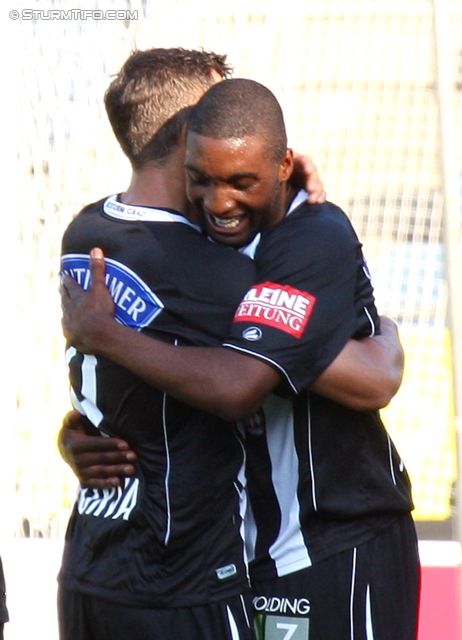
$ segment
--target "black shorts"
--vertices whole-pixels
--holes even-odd
[[[58,609],[60,640],[126,640],[132,638],[138,640],[177,640],[181,639],[194,640],[255,640],[251,616],[251,595],[239,596],[197,607],[164,609],[160,608],[136,608],[108,602],[91,597],[71,592],[60,588],[58,596]]]
[[[387,640],[415,640],[417,636],[418,610],[420,583],[420,569],[416,534],[414,524],[410,516],[399,519],[379,535],[358,547],[337,554],[304,570],[276,579],[254,583],[254,618],[259,640]]]

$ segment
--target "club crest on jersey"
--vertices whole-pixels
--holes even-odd
[[[247,322],[263,324],[284,331],[297,338],[301,337],[309,320],[315,304],[316,298],[308,293],[286,285],[282,285],[270,282],[266,282],[251,288],[241,302],[235,314],[233,322]],[[255,327],[251,328],[255,331]]]
[[[257,327],[250,327],[246,329],[245,329],[242,334],[243,338],[247,340],[248,341],[257,341],[261,339],[262,337],[262,331]]]
[[[138,330],[148,326],[164,307],[163,303],[138,275],[125,265],[113,259],[105,258],[106,270],[105,281],[114,301],[116,310],[116,318],[120,323]],[[89,256],[84,254],[67,254],[62,257],[62,272],[69,274],[87,291],[91,282],[91,275],[89,267]]]

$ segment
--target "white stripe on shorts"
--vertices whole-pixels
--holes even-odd
[[[355,584],[357,560],[357,550],[355,547],[353,550],[352,571],[350,601],[350,640],[354,640],[355,633],[354,608]],[[364,622],[365,626],[366,640],[374,640],[374,636],[372,620],[371,600],[370,593],[370,585],[368,584],[367,586],[365,608],[365,618]]]
[[[350,640],[354,640],[354,593],[355,589],[356,567],[357,550],[355,547],[353,550],[352,575],[351,581],[350,604]]]
[[[240,640],[240,637],[237,624],[231,611],[228,605],[227,607],[227,611],[232,640]]]
[[[251,626],[251,622],[250,622],[248,613],[245,601],[242,595],[240,595],[240,598],[242,607],[247,624],[250,629]]]
[[[370,585],[367,585],[366,600],[366,640],[374,640],[374,636],[372,620],[371,602],[370,593]]]

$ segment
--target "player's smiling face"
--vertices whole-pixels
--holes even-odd
[[[203,226],[209,236],[218,242],[238,248],[249,243],[257,233],[281,220],[285,216],[287,182],[292,170],[292,156],[289,150],[280,163],[270,157],[263,139],[257,136],[251,136],[243,138],[216,139],[189,132],[187,139],[187,145],[185,165],[188,197],[199,215]]]

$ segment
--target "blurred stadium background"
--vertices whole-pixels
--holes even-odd
[[[315,0],[294,4],[279,0],[167,0],[159,4],[148,0],[24,0],[15,6],[20,19],[3,18],[1,27],[4,67],[4,200],[6,223],[5,360],[0,441],[3,461],[0,471],[3,510],[0,525],[0,554],[16,538],[26,556],[24,538],[62,539],[75,492],[75,480],[57,454],[56,435],[69,404],[57,290],[61,234],[82,205],[125,188],[130,169],[112,134],[104,112],[102,97],[111,75],[116,72],[134,47],[166,46],[201,47],[228,54],[237,76],[250,77],[270,86],[284,107],[291,147],[312,155],[326,184],[328,196],[349,214],[364,245],[375,284],[379,310],[398,321],[406,354],[406,371],[402,389],[382,415],[412,476],[419,535],[424,546],[426,540],[448,540],[457,546],[461,536],[457,515],[457,425],[460,421],[461,333],[450,330],[461,321],[462,275],[462,3],[457,0]],[[94,19],[108,10],[117,10],[116,19]],[[75,10],[70,20],[48,12]],[[6,638],[27,637],[15,634],[13,621]],[[78,15],[78,9],[103,13]]]

